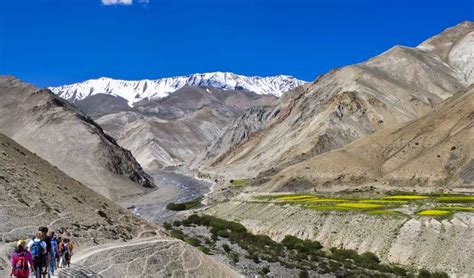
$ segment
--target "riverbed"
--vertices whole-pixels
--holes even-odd
[[[146,194],[145,194],[128,199],[126,203],[129,210],[135,214],[153,223],[160,224],[166,221],[170,221],[180,217],[181,212],[171,211],[166,209],[166,205],[170,203],[180,203],[190,201],[210,192],[212,186],[211,182],[193,177],[193,176],[175,171],[161,170],[149,173],[152,177],[154,182],[159,188]]]

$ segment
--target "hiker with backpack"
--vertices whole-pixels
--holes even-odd
[[[44,239],[44,235],[42,231],[37,231],[36,234],[35,238],[28,243],[28,249],[32,257],[33,263],[34,268],[35,278],[41,278],[42,274],[44,274],[44,268],[46,260],[47,254],[47,245],[45,241],[42,239]]]
[[[34,270],[34,264],[32,256],[30,252],[26,248],[26,244],[25,240],[19,240],[16,247],[14,252],[12,255],[12,270],[10,276],[13,276],[17,278],[28,278],[30,273],[30,267],[33,272]]]
[[[70,266],[71,250],[70,242],[68,238],[64,238],[62,242],[60,244],[60,254],[61,252],[60,265],[59,263],[60,268],[63,268],[67,266],[69,267]]]
[[[58,248],[57,237],[56,239],[55,234],[53,231],[49,231],[48,234],[49,239],[50,237],[51,243],[51,253],[49,253],[49,272],[51,276],[54,276],[55,266],[55,259],[58,253]]]
[[[50,261],[52,257],[52,244],[51,242],[52,238],[53,237],[49,236],[49,229],[46,227],[45,226],[41,226],[38,230],[42,232],[44,236],[43,240],[46,244],[46,255],[43,261],[43,277],[47,277],[46,276],[49,271]]]
[[[62,239],[60,236],[59,237],[55,237],[57,245],[57,251],[55,255],[55,266],[57,266],[59,268],[60,259],[61,255]]]

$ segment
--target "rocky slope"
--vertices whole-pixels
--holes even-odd
[[[30,85],[12,77],[0,77],[0,131],[15,140],[23,146],[40,156],[70,176],[105,196],[115,199],[131,194],[142,193],[154,186],[149,176],[145,174],[130,152],[122,148],[93,121],[83,116],[73,107],[47,90],[39,90]]]
[[[144,168],[151,171],[167,166],[188,165],[213,142],[219,138],[230,123],[241,114],[244,109],[251,107],[271,104],[276,98],[272,96],[260,95],[248,92],[228,91],[212,88],[186,87],[180,89],[168,97],[161,99],[136,103],[134,107],[118,112],[102,115],[107,108],[98,107],[98,103],[86,107],[89,114],[96,117],[96,121],[103,127],[106,132],[118,140],[117,142],[123,147],[130,150]],[[81,101],[76,103],[80,108],[83,104]]]
[[[442,270],[460,277],[468,277],[474,273],[474,240],[472,230],[474,226],[474,219],[471,213],[458,213],[449,219],[438,219],[419,217],[412,218],[380,215],[370,215],[362,213],[326,212],[304,209],[298,206],[286,206],[264,203],[236,200],[215,206],[206,212],[225,219],[238,221],[253,233],[266,234],[276,240],[282,240],[285,235],[292,235],[304,239],[318,240],[326,247],[340,247],[357,250],[360,254],[366,251],[375,252],[383,261],[433,270]]]
[[[76,244],[72,268],[62,273],[67,277],[83,277],[84,271],[95,277],[102,275],[109,277],[126,275],[130,277],[166,276],[170,275],[185,276],[237,277],[234,272],[183,242],[166,236],[160,232],[153,226],[138,218],[65,174],[58,169],[0,133],[0,223],[0,276],[4,277],[8,276],[10,269],[8,258],[18,240],[30,238],[39,226],[47,226],[58,233],[72,237]]]
[[[472,73],[474,66],[472,62],[474,23],[466,21],[452,28],[446,30],[415,48],[397,46],[366,62],[333,70],[321,76],[312,83],[288,92],[272,107],[250,111],[233,123],[223,136],[208,151],[196,165],[205,171],[230,177],[240,177],[269,176],[288,166],[301,162],[328,151],[342,147],[353,141],[385,128],[391,128],[424,115],[437,104],[468,87],[472,82]]]
[[[278,96],[291,89],[305,83],[305,82],[290,76],[281,75],[269,77],[248,76],[244,76],[226,72],[213,72],[211,73],[199,73],[186,76],[181,76],[165,78],[154,80],[142,80],[136,81],[116,80],[108,78],[103,78],[57,87],[50,88],[54,93],[72,103],[89,97],[98,94],[105,94],[121,98],[127,101],[130,106],[139,101],[157,99],[165,97],[185,86],[217,88],[220,89],[253,92],[259,94]]]
[[[416,120],[397,128],[382,130],[370,136],[361,139],[343,148],[319,155],[283,170],[269,182],[271,190],[291,190],[291,184],[298,184],[298,189],[303,190],[311,188],[326,188],[331,185],[350,185],[359,186],[365,183],[380,183],[399,187],[406,186],[410,189],[414,184],[418,186],[460,188],[474,188],[474,85],[466,91],[455,95],[441,104],[428,114]]]

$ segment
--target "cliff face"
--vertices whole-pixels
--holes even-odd
[[[98,192],[112,199],[118,199],[126,195],[143,192],[148,188],[154,187],[150,177],[145,173],[129,151],[122,148],[93,121],[85,117],[65,101],[56,96],[47,90],[39,90],[12,77],[0,77],[0,84],[0,131],[57,167],[62,171]]]

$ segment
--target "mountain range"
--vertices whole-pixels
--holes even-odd
[[[135,81],[117,80],[103,77],[98,79],[90,80],[78,83],[56,87],[50,87],[49,89],[59,96],[73,103],[91,96],[99,94],[107,94],[125,99],[130,106],[145,99],[150,100],[163,98],[185,86],[214,88],[226,90],[242,91],[253,92],[257,94],[272,95],[279,97],[285,92],[306,82],[290,76],[280,75],[269,77],[245,76],[227,72],[212,72],[210,73],[198,73],[185,76],[180,76],[150,80],[141,80]]]
[[[391,128],[423,116],[444,100],[465,90],[472,82],[473,62],[474,26],[473,22],[463,22],[424,42],[415,48],[396,46],[377,56],[359,64],[338,68],[320,76],[313,82],[294,89],[286,93],[272,106],[248,110],[228,128],[222,137],[213,144],[194,166],[205,172],[233,178],[246,177],[250,178],[257,177],[264,178],[275,174],[285,168],[338,148],[383,129]]]

